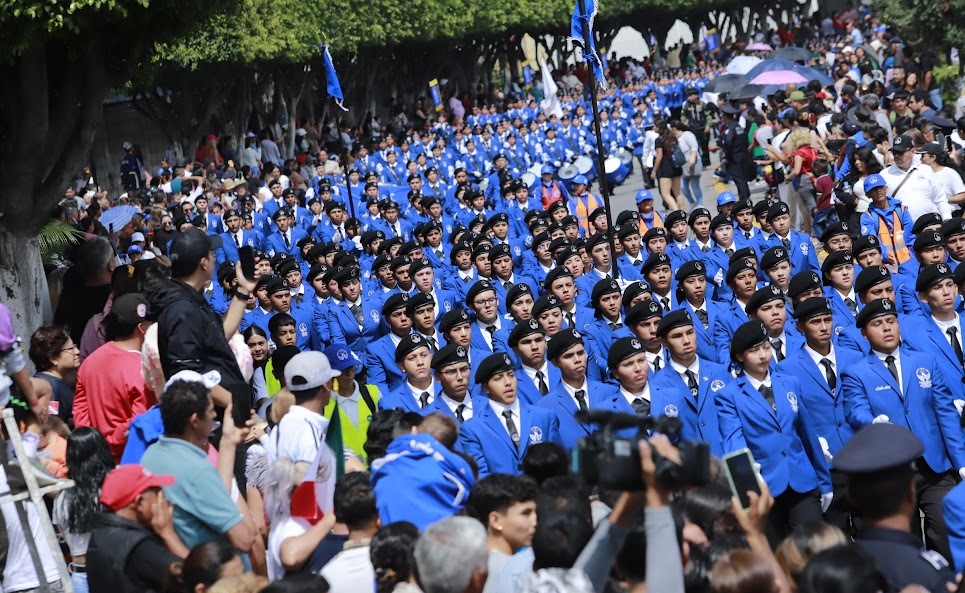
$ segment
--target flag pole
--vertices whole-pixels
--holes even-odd
[[[604,205],[609,238],[610,258],[612,277],[619,281],[619,272],[616,260],[615,242],[613,230],[613,220],[610,203],[610,199],[604,163],[605,157],[596,92],[596,81],[593,66],[590,61],[599,57],[591,55],[590,49],[596,46],[590,42],[592,33],[589,21],[589,16],[586,11],[585,0],[577,0],[581,17],[586,18],[586,26],[582,27],[583,37],[583,54],[587,65],[591,107],[593,118],[597,150],[597,159],[598,175],[600,182],[600,190]]]

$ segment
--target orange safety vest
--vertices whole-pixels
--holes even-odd
[[[653,227],[648,227],[645,221],[639,218],[639,231],[641,236],[645,234],[650,228],[660,228],[664,227],[664,222],[658,211],[654,210],[653,212],[654,216],[653,223]]]
[[[575,196],[576,208],[576,214],[579,226],[588,234],[590,233],[590,226],[588,220],[589,214],[603,205],[599,201],[593,194],[588,192],[584,203],[583,196]]]
[[[562,199],[562,192],[557,182],[553,181],[550,186],[542,185],[543,190],[542,197],[542,207],[547,210],[550,205]]]
[[[897,264],[903,263],[911,259],[910,253],[905,241],[904,230],[897,211],[892,211],[892,226],[889,230],[885,216],[876,213],[879,219],[878,230],[879,239],[894,253]],[[893,272],[897,270],[897,265],[891,267]]]

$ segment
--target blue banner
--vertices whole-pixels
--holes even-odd
[[[329,50],[327,46],[323,46],[323,51],[325,64],[327,91],[328,95],[334,99],[336,103],[343,111],[348,111],[343,105],[344,97],[340,84]]]
[[[704,40],[706,53],[715,53],[720,50],[719,36],[715,27],[707,31],[707,34]]]
[[[443,107],[441,92],[439,88],[439,84],[438,79],[434,79],[429,82],[429,89],[432,100],[436,111],[441,111]]]
[[[582,50],[583,56],[592,70],[600,86],[606,86],[602,62],[596,49],[593,30],[593,22],[597,13],[596,0],[577,0],[571,20],[571,42]],[[588,47],[584,46],[588,43]]]
[[[528,62],[523,65],[522,72],[524,84],[528,87],[533,85],[533,70],[530,64]]]

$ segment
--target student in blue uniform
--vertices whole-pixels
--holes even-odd
[[[359,269],[353,266],[344,268],[331,275],[343,297],[340,303],[331,306],[328,312],[328,323],[331,343],[346,343],[353,352],[363,356],[367,351],[368,346],[383,336],[378,308],[366,299],[362,299]]]
[[[471,374],[471,368],[469,361],[468,350],[462,346],[449,343],[432,356],[431,366],[435,380],[441,388],[435,400],[428,406],[427,413],[439,412],[454,418],[460,424],[471,419],[476,411],[481,410],[488,402],[485,397],[472,395],[469,389]]]
[[[699,252],[688,238],[689,227],[687,213],[682,210],[676,210],[668,213],[664,221],[667,232],[667,239],[668,243],[666,252],[672,261],[674,269],[678,268],[687,261],[699,258]]]
[[[606,395],[613,392],[600,383],[587,377],[588,355],[582,334],[574,329],[566,329],[553,336],[550,340],[547,349],[547,358],[560,372],[561,380],[537,405],[552,411],[558,417],[560,436],[564,447],[568,450],[574,447],[578,439],[588,436],[594,430],[592,425],[582,423],[575,418],[576,412],[600,409],[613,410],[614,397]]]
[[[651,287],[654,299],[663,309],[665,314],[677,308],[679,303],[676,293],[672,290],[673,270],[671,259],[666,253],[652,253],[646,260],[642,268],[642,274]]]
[[[222,247],[216,251],[216,260],[219,265],[226,262],[238,263],[238,248],[246,246],[256,249],[263,249],[263,235],[253,230],[244,230],[242,226],[243,220],[241,212],[235,208],[225,211],[224,220],[227,230],[222,235]]]
[[[928,312],[914,318],[913,324],[915,331],[909,332],[905,340],[912,349],[933,355],[941,369],[942,376],[946,379],[957,406],[965,408],[965,369],[963,363],[963,319],[957,308],[959,297],[959,290],[950,265],[943,263],[927,265],[919,273],[916,286],[919,298],[927,307],[922,309]]]
[[[759,248],[761,252],[773,247],[782,246],[788,251],[793,274],[808,269],[816,272],[820,272],[815,250],[808,235],[799,231],[791,230],[791,222],[788,204],[782,202],[777,202],[767,208],[766,221],[773,229],[773,233],[765,240],[762,236],[759,240]]]
[[[591,302],[594,312],[593,320],[583,326],[582,331],[585,337],[592,343],[592,348],[600,368],[607,368],[607,352],[615,339],[626,333],[623,320],[621,287],[617,281],[612,279],[602,279],[597,282],[592,291]]]
[[[519,474],[521,463],[530,445],[546,442],[560,443],[559,423],[553,412],[538,406],[528,406],[517,397],[517,380],[511,360],[506,353],[496,353],[483,360],[475,376],[475,380],[489,400],[482,404],[480,410],[474,410],[473,418],[461,426],[457,447],[474,458],[479,468],[479,476],[484,477],[493,473]]]
[[[650,370],[647,361],[646,350],[642,342],[637,337],[624,337],[616,340],[608,351],[608,367],[613,378],[618,384],[615,389],[615,399],[614,406],[616,411],[636,415],[643,418],[649,417],[651,410],[651,395],[649,381]]]
[[[947,382],[931,354],[918,353],[902,343],[895,302],[885,299],[868,302],[859,314],[856,324],[866,340],[862,364],[843,369],[840,377],[844,385],[845,407],[849,423],[855,431],[868,424],[889,422],[908,429],[924,443],[924,453],[918,464],[917,490],[918,507],[924,515],[925,542],[928,547],[949,557],[948,541],[940,506],[941,500],[965,473],[965,442],[958,414]],[[920,533],[917,522],[913,522],[913,531]]]
[[[729,265],[725,279],[732,291],[733,297],[724,309],[723,314],[719,316],[713,330],[714,341],[718,353],[716,359],[720,361],[729,360],[729,343],[738,326],[749,319],[746,310],[747,304],[757,289],[758,284],[756,267],[752,259],[736,259]]]
[[[724,452],[729,453],[748,447],[761,468],[761,474],[775,498],[775,504],[768,515],[767,528],[769,541],[780,541],[790,532],[802,525],[819,521],[834,497],[828,464],[802,394],[801,385],[795,377],[771,370],[773,357],[768,334],[760,320],[751,320],[739,327],[731,344],[732,360],[742,371],[718,393],[716,399],[720,417],[720,428]]]
[[[413,283],[416,292],[425,293],[432,297],[434,305],[433,311],[436,320],[440,319],[443,315],[458,308],[460,302],[456,294],[445,290],[441,289],[441,279],[437,277],[436,272],[428,258],[418,258],[413,260],[409,268],[409,275]]]
[[[625,324],[633,336],[640,340],[644,348],[649,368],[655,373],[659,371],[667,365],[669,360],[669,355],[660,340],[657,334],[659,323],[663,315],[662,308],[655,302],[648,299],[637,303],[630,308],[625,317]]]
[[[893,280],[894,276],[882,265],[873,265],[864,268],[857,276],[854,287],[859,302],[862,308],[871,301],[884,298],[895,302],[896,292]],[[867,342],[861,334],[861,330],[854,325],[845,325],[837,332],[838,344],[842,349],[846,349],[852,352],[862,354],[866,348]],[[903,322],[900,318],[899,325]],[[909,317],[910,320],[916,317]]]
[[[280,253],[284,253],[300,261],[302,257],[300,250],[298,249],[297,242],[305,236],[305,231],[299,228],[291,226],[292,219],[291,214],[287,208],[281,208],[274,212],[273,217],[277,230],[268,236],[265,243],[267,253],[271,256]]]
[[[507,314],[507,294],[513,287],[521,284],[529,287],[531,293],[536,293],[537,289],[536,284],[533,280],[519,273],[515,269],[512,252],[510,245],[505,244],[495,245],[489,253],[489,258],[491,269],[491,281],[499,302],[499,310],[502,315]]]
[[[437,304],[429,293],[415,292],[407,301],[405,310],[407,315],[412,321],[412,327],[413,333],[418,333],[429,343],[431,352],[434,354],[446,344],[442,335],[435,326],[434,308]]]
[[[804,341],[802,337],[792,325],[787,324],[787,310],[785,296],[776,286],[770,285],[756,291],[749,301],[745,309],[749,319],[757,319],[763,322],[767,332],[772,355],[776,364],[783,361],[789,353],[794,351],[802,345]]]
[[[694,325],[698,342],[698,357],[714,362],[721,362],[718,358],[718,353],[714,340],[713,331],[721,313],[717,304],[706,298],[707,278],[707,266],[702,260],[691,260],[682,265],[676,272],[675,277],[677,284],[677,295],[682,309],[687,310],[696,321]]]
[[[368,381],[373,384],[378,386],[381,393],[389,393],[397,389],[405,379],[404,373],[395,362],[395,353],[398,346],[405,337],[412,333],[412,320],[406,313],[406,305],[409,298],[407,294],[397,293],[388,298],[381,307],[381,316],[389,329],[386,335],[370,344],[364,358]]]
[[[721,433],[718,428],[718,414],[715,398],[718,391],[723,388],[729,377],[726,367],[698,357],[696,332],[693,319],[688,311],[678,309],[662,316],[657,329],[657,335],[669,355],[668,363],[651,378],[651,414],[655,416],[665,415],[680,418],[682,425],[679,439],[701,441],[708,443],[712,454],[719,457],[722,453]]]
[[[430,406],[438,397],[441,387],[434,379],[431,370],[432,354],[428,343],[420,334],[412,333],[401,340],[395,351],[395,361],[405,375],[405,379],[399,387],[382,397],[378,403],[379,408],[384,410],[395,409],[419,413],[424,415],[430,413]]]
[[[823,282],[827,286],[826,295],[836,319],[852,324],[858,313],[860,306],[853,284],[854,280],[854,264],[851,250],[839,250],[829,253],[822,265]]]
[[[547,343],[545,333],[540,324],[535,318],[519,322],[508,337],[508,344],[520,364],[516,374],[518,381],[518,393],[520,398],[528,404],[535,405],[555,387],[562,378],[558,368],[549,364],[546,357]]]
[[[494,338],[496,333],[502,326],[502,319],[498,313],[498,299],[493,285],[489,280],[483,279],[474,284],[467,293],[466,304],[473,312],[476,320],[472,327],[471,345],[473,349],[491,354],[500,348]]]

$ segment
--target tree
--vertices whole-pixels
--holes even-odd
[[[892,24],[901,35],[904,41],[916,47],[927,48],[947,57],[947,53],[950,48],[957,48],[960,54],[965,52],[965,22],[962,17],[965,13],[965,0],[944,0],[937,2],[922,0],[879,0],[878,5],[884,21]],[[965,74],[965,61],[959,61],[959,75]]]

